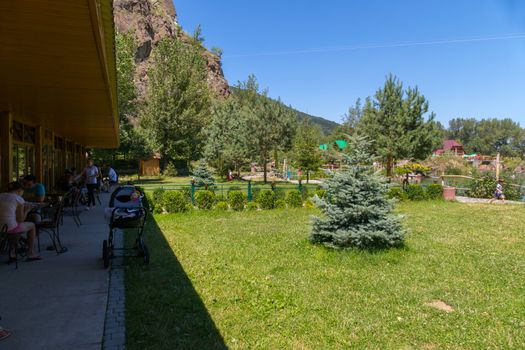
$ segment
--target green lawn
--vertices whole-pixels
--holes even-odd
[[[334,251],[310,244],[307,240],[311,215],[316,212],[303,209],[240,213],[194,212],[189,214],[158,216],[149,224],[147,238],[152,256],[151,265],[144,267],[138,259],[130,260],[126,271],[127,349],[225,349],[421,349],[525,349],[525,208],[518,206],[491,206],[436,202],[404,203],[398,208],[411,232],[403,249],[372,253],[355,251]],[[440,300],[452,306],[456,311],[448,313],[424,305],[432,300]]]

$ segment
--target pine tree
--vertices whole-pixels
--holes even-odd
[[[337,174],[325,183],[326,194],[325,199],[315,199],[325,215],[321,218],[315,217],[310,239],[313,243],[320,243],[330,247],[338,248],[380,249],[403,246],[404,230],[399,217],[392,214],[393,203],[385,197],[388,186],[385,179],[374,173],[372,165],[372,158],[367,151],[369,144],[361,137],[355,137],[350,140],[349,153],[345,158],[348,168]]]
[[[195,185],[200,186],[204,186],[207,190],[209,186],[213,186],[215,182],[215,180],[212,174],[209,169],[206,161],[205,160],[201,160],[198,167],[193,171],[194,181]]]

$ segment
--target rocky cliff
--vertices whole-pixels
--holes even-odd
[[[187,34],[182,31],[177,21],[177,15],[172,0],[114,0],[114,14],[116,30],[122,33],[133,32],[137,41],[138,47],[135,57],[137,65],[137,70],[135,79],[139,92],[139,96],[144,96],[147,84],[147,70],[151,64],[150,61],[151,54],[159,40],[165,37],[170,37],[176,40],[181,40],[185,42],[189,42],[189,38]],[[218,96],[223,97],[230,95],[229,85],[224,76],[220,59],[217,55],[203,49],[202,53],[207,63],[208,71],[207,79],[210,87]]]

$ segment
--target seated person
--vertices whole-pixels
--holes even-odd
[[[23,179],[22,184],[24,188],[24,199],[29,202],[42,203],[45,199],[45,194],[46,194],[44,185],[36,182],[36,177],[33,175],[26,175]],[[41,216],[40,209],[36,208],[29,213],[26,220],[37,224],[41,222]]]
[[[113,168],[112,165],[110,165],[108,171],[108,176],[110,184],[111,185],[113,185],[117,183],[118,181],[118,176],[116,172]]]
[[[70,191],[74,186],[74,178],[73,174],[70,170],[66,169],[64,176],[59,179],[57,184],[59,189],[64,192],[66,193]]]
[[[25,221],[26,216],[32,208],[31,206],[26,206],[22,195],[24,192],[22,185],[18,182],[11,182],[8,186],[8,193],[0,193],[0,228],[6,226],[7,226],[7,234],[17,234],[26,232],[27,236],[28,248],[27,261],[40,260],[41,258],[33,252],[33,245],[36,235],[35,223]],[[10,260],[15,259],[15,251],[16,247],[12,246],[10,253]]]

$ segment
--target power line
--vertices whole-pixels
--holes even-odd
[[[504,35],[495,36],[463,38],[439,40],[421,41],[408,41],[372,44],[366,44],[351,46],[328,48],[318,48],[304,49],[285,51],[263,52],[255,53],[224,55],[223,58],[239,58],[252,57],[275,56],[295,55],[302,54],[319,53],[338,52],[370,49],[391,48],[411,47],[416,46],[425,46],[451,44],[480,42],[515,39],[525,39],[525,33],[512,33]]]

